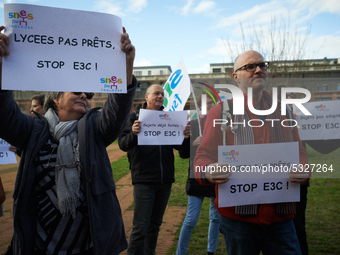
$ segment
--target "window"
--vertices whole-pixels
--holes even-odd
[[[327,91],[327,85],[323,85],[322,87],[322,91]]]
[[[137,76],[142,76],[142,71],[134,71],[134,75]]]
[[[221,73],[221,68],[214,68],[212,69],[213,73]]]
[[[337,87],[337,91],[340,91],[340,84],[338,84]]]
[[[149,70],[148,73],[148,75],[151,75],[151,70]]]
[[[160,75],[163,75],[164,74],[163,70],[160,70]]]

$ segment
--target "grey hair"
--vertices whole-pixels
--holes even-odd
[[[157,84],[153,84],[149,86],[146,91],[146,94],[149,94],[152,87],[157,86],[159,86],[163,88],[161,85]]]
[[[48,92],[45,97],[44,110],[46,113],[50,107],[51,108],[56,112],[58,111],[57,106],[55,102],[54,103],[54,99],[59,99],[63,94],[63,92]]]

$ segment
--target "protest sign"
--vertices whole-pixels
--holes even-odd
[[[122,32],[121,18],[114,15],[99,13],[23,4],[4,4],[5,34],[9,36],[10,43],[9,47],[10,55],[3,58],[2,83],[3,89],[18,90],[53,91],[67,91],[121,93],[126,93],[126,61],[125,54],[121,49],[120,39]]]
[[[14,152],[10,151],[9,150],[10,144],[8,143],[4,140],[0,138],[0,165],[9,164],[13,164],[17,163],[16,157]]]
[[[313,115],[305,116],[301,111],[301,110],[294,105],[293,107],[293,111],[296,115],[296,119],[298,124],[299,135],[302,140],[319,140],[336,139],[340,139],[340,100],[335,100],[331,101],[309,102],[302,105]]]
[[[177,66],[175,70],[170,76],[164,86],[164,94],[165,92],[164,101],[164,111],[181,111],[183,110],[189,96],[190,96],[191,88],[190,90],[191,84],[190,79],[183,62],[182,59]]]
[[[178,145],[182,144],[184,137],[183,132],[185,128],[187,120],[187,112],[185,111],[168,112],[151,110],[141,109],[139,115],[139,120],[142,121],[141,126],[141,131],[138,135],[138,145]]]
[[[288,143],[281,143],[242,145],[228,146],[219,146],[218,151],[218,162],[230,164],[229,170],[233,173],[226,184],[218,184],[219,202],[218,200],[219,207],[225,207],[252,204],[281,203],[282,202],[295,202],[300,200],[300,184],[289,182],[289,170],[299,165],[299,153],[298,142],[290,142]],[[226,168],[221,170],[226,172]]]

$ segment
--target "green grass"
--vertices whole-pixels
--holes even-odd
[[[171,195],[169,199],[168,205],[173,206],[187,206],[187,201],[186,188],[185,188],[188,175],[188,173],[189,159],[181,159],[178,154],[177,152],[175,155],[175,182],[174,184],[173,182]]]
[[[124,155],[124,156],[117,160],[111,163],[111,166],[113,170],[113,177],[115,182],[117,182],[120,178],[124,176],[130,172],[128,158],[127,160],[127,155]]]
[[[308,163],[311,164],[315,164],[314,170],[312,175],[316,178],[340,178],[340,149],[338,149],[330,153],[326,154],[322,154],[316,151],[309,146],[307,144],[306,148],[308,156]],[[324,172],[322,171],[322,167],[319,166],[326,166],[328,170],[328,171]],[[332,167],[333,171],[330,171]],[[321,172],[316,172],[316,171],[320,171]]]
[[[309,248],[311,252],[310,254],[340,254],[340,246],[339,242],[340,238],[340,234],[339,230],[340,226],[340,179],[312,179],[310,183],[310,188],[308,189],[308,193],[306,215],[306,226]]]
[[[340,238],[340,179],[336,178],[312,178],[308,190],[308,198],[306,214],[306,228],[310,254],[340,254],[340,246],[339,242]],[[198,222],[193,232],[188,249],[187,254],[196,254],[194,255],[206,254],[208,225],[209,225],[209,200],[205,199]],[[177,154],[175,157],[175,177],[176,181],[173,185],[172,192],[168,205],[177,206],[187,206],[187,198],[185,190],[185,186],[187,177],[188,159],[181,159]],[[326,155],[320,154],[307,146],[307,151],[310,163],[321,164],[333,164],[335,171],[340,171],[340,149]],[[126,156],[115,162],[112,163],[115,181],[129,172],[129,167]],[[222,234],[220,234],[216,254],[227,254]],[[178,227],[174,241],[167,254],[175,254],[180,230],[182,223]]]

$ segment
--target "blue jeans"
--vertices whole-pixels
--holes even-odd
[[[164,212],[166,208],[171,191],[171,182],[166,184],[135,184],[133,193],[134,197],[134,212],[133,225],[127,252],[128,255],[135,254],[143,254],[147,255],[151,254],[155,254],[155,250],[160,226],[161,226]]]
[[[201,209],[204,197],[200,197],[188,195],[188,199],[187,212],[186,217],[183,223],[180,234],[176,254],[181,255],[187,254],[186,253],[193,229],[196,226]],[[210,220],[208,236],[208,243],[207,252],[216,252],[217,243],[219,234],[219,218],[220,216],[214,203],[215,198],[211,196],[210,201],[210,205],[209,216]]]
[[[294,225],[292,220],[266,225],[261,225],[234,220],[221,216],[220,222],[221,228],[221,232],[224,234],[226,246],[228,254],[235,255],[258,255],[262,249],[263,255],[301,255],[301,252],[295,229]]]

